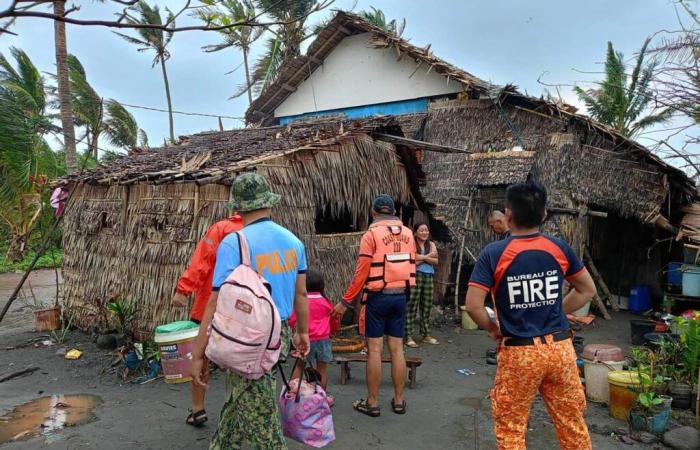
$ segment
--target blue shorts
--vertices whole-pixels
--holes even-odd
[[[307,357],[307,362],[312,365],[315,365],[319,362],[324,363],[332,363],[334,360],[332,350],[332,344],[330,339],[326,339],[319,341],[314,341],[310,343],[310,351]]]
[[[386,335],[398,338],[403,338],[407,309],[406,294],[385,294],[377,293],[368,295],[365,312],[365,336],[368,338],[378,338]]]

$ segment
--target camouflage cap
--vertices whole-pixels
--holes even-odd
[[[229,206],[233,211],[244,212],[270,208],[276,205],[280,199],[280,195],[272,192],[266,178],[254,172],[249,172],[235,178],[232,183],[231,192],[231,199]]]

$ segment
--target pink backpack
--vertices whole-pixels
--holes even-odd
[[[279,360],[281,345],[281,318],[270,293],[269,284],[252,268],[248,243],[242,232],[236,232],[239,242],[241,264],[228,277],[220,288],[215,312],[208,331],[209,335],[206,356],[221,368],[229,370],[249,379],[257,379],[270,371]]]

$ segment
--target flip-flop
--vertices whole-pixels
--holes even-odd
[[[366,399],[355,400],[352,405],[355,410],[363,414],[367,415],[371,417],[380,417],[380,407],[378,406],[373,407],[368,405]]]
[[[206,411],[203,409],[196,412],[190,412],[186,420],[186,424],[196,427],[201,427],[208,419]]]
[[[391,403],[392,410],[395,414],[399,414],[402,415],[406,413],[406,402],[404,399],[401,404],[397,405],[395,402],[395,399],[392,398]]]
[[[418,348],[418,344],[411,338],[408,338],[406,342],[406,346],[410,348]]]

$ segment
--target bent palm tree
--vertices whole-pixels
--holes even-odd
[[[8,61],[4,55],[0,55],[0,220],[10,229],[11,239],[7,257],[11,261],[22,259],[29,237],[39,218],[43,209],[42,195],[48,188],[48,178],[58,175],[58,166],[56,157],[43,137],[47,132],[55,132],[59,129],[52,125],[46,113],[47,104],[44,82],[40,74],[24,51],[12,48],[11,52],[16,62],[16,68]]]
[[[252,103],[251,82],[248,58],[250,51],[250,46],[264,33],[264,27],[243,25],[236,27],[229,28],[218,31],[223,35],[223,41],[219,44],[203,46],[204,52],[216,52],[232,47],[240,48],[243,54],[245,76],[246,82],[243,90],[248,94],[249,104]],[[197,11],[196,16],[207,24],[213,26],[223,26],[246,20],[251,20],[256,16],[255,7],[251,0],[221,0],[222,8],[210,6]]]
[[[135,119],[120,103],[115,100],[105,101],[88,82],[86,71],[76,56],[68,54],[68,63],[70,70],[70,81],[71,99],[75,126],[85,128],[85,134],[79,141],[85,140],[87,145],[86,155],[96,161],[98,157],[99,143],[101,137],[106,137],[111,144],[128,150],[136,146],[137,142],[139,129]],[[53,89],[54,96],[58,90]],[[58,103],[54,102],[54,106]]]
[[[266,48],[263,54],[254,64],[250,83],[236,93],[234,97],[242,95],[248,89],[252,89],[257,95],[261,92],[276,79],[283,62],[300,55],[300,48],[303,41],[315,34],[309,31],[307,25],[308,17],[311,13],[322,8],[316,0],[296,0],[292,2],[275,0],[257,0],[256,3],[259,9],[264,11],[275,20],[281,23],[273,29],[268,29],[272,35],[265,43]]]
[[[592,118],[615,129],[626,137],[632,138],[643,130],[655,125],[666,122],[671,119],[673,112],[672,108],[657,109],[651,108],[654,98],[651,87],[656,62],[644,63],[650,39],[647,39],[640,50],[631,75],[627,75],[623,54],[614,50],[612,43],[608,42],[607,58],[605,64],[605,79],[600,83],[597,89],[584,90],[578,86],[574,88],[575,93],[586,106]],[[653,109],[651,113],[644,115],[649,109]]]
[[[170,58],[170,54],[167,48],[172,39],[174,33],[158,29],[142,28],[137,28],[138,38],[115,32],[115,33],[130,43],[139,46],[138,51],[142,52],[150,50],[154,51],[155,55],[152,64],[153,68],[157,63],[161,66],[165,89],[169,115],[169,133],[171,142],[175,142],[173,115],[171,96],[165,61]],[[175,25],[175,18],[172,12],[166,6],[167,16],[165,22],[162,19],[158,6],[150,6],[146,1],[142,0],[135,5],[129,8],[130,11],[136,13],[137,17],[127,14],[125,17],[125,21],[130,24],[149,24],[162,25],[164,24]]]

